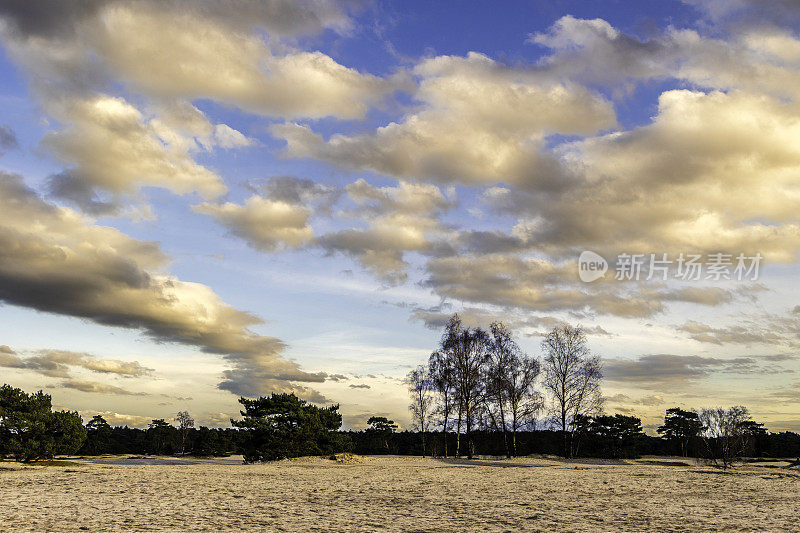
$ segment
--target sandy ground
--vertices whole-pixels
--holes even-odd
[[[357,457],[353,464],[342,464],[323,458],[306,458],[259,465],[242,465],[237,458],[208,461],[189,459],[108,457],[93,462],[77,460],[52,466],[27,466],[8,462],[0,463],[0,530],[5,531],[354,531],[390,530],[407,531],[797,531],[800,526],[800,473],[777,464],[739,466],[729,473],[698,465],[678,466],[662,459],[622,462],[583,461],[567,462],[551,459],[476,460],[471,462],[412,457]]]

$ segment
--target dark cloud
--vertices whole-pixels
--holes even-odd
[[[52,2],[48,0],[27,0],[23,1],[0,2],[0,16],[11,25],[15,31],[26,36],[52,38],[69,37],[74,33],[75,24],[88,17],[94,16],[102,7],[111,3],[107,0],[82,0],[78,2]]]
[[[97,192],[86,180],[76,177],[73,170],[65,170],[61,172],[50,175],[47,180],[47,186],[49,194],[57,198],[70,202],[78,207],[83,211],[94,216],[111,215],[118,213],[121,207],[118,203],[101,200]]]
[[[19,147],[19,143],[15,133],[11,127],[7,125],[0,125],[0,156],[6,150],[14,149]]]
[[[531,34],[527,42],[548,47],[553,52],[544,58],[539,68],[543,74],[597,84],[605,84],[619,86],[629,79],[645,79],[666,76],[666,71],[664,63],[672,60],[672,52],[667,41],[663,39],[640,40],[635,37],[618,31],[602,19],[586,20],[567,15],[555,22],[547,32]]]
[[[742,373],[761,372],[757,359],[752,357],[742,357],[727,359],[697,356],[685,356],[669,354],[649,354],[641,356],[634,360],[612,359],[606,360],[603,367],[604,377],[609,381],[619,383],[629,383],[640,388],[666,391],[671,387],[686,385],[717,372],[732,373]]]
[[[11,24],[15,31],[26,36],[50,38],[63,38],[72,36],[76,24],[86,19],[96,16],[102,8],[116,4],[131,4],[140,9],[158,7],[166,11],[190,11],[199,16],[215,19],[242,28],[261,26],[279,35],[298,33],[315,33],[325,27],[345,28],[348,24],[345,6],[332,1],[252,0],[238,0],[222,3],[211,0],[167,0],[163,1],[137,0],[126,2],[115,0],[83,0],[76,2],[54,2],[46,0],[25,0],[0,3],[0,16]]]
[[[250,184],[250,188],[270,199],[296,205],[303,205],[314,204],[315,212],[319,214],[329,215],[333,204],[340,198],[344,191],[340,188],[324,186],[311,180],[294,176],[274,176],[264,180],[253,180]]]
[[[351,384],[350,383],[349,388],[356,389],[370,389],[371,387],[370,385],[364,384]]]
[[[24,185],[20,177],[3,173],[0,177],[0,211],[4,213],[4,223],[0,229],[0,301],[51,313],[88,319],[98,324],[137,329],[159,342],[174,342],[198,347],[205,352],[221,355],[234,367],[226,372],[220,388],[239,394],[251,396],[275,391],[288,392],[295,389],[301,396],[321,398],[308,388],[294,385],[293,381],[322,382],[325,375],[303,372],[297,364],[282,357],[283,341],[251,333],[249,326],[263,322],[253,315],[229,306],[206,286],[182,281],[161,273],[169,260],[156,243],[135,240],[111,228],[89,224],[75,212],[46,203]]]
[[[769,22],[781,26],[787,25],[800,19],[800,3],[794,0],[683,0],[684,3],[694,6],[717,22],[733,23],[737,25],[763,25]]]

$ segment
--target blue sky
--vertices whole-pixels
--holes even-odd
[[[791,3],[762,4],[748,0],[448,3],[241,2],[226,10],[214,3],[141,1],[54,7],[42,3],[2,8],[0,102],[2,192],[0,278],[3,381],[50,392],[59,406],[137,426],[188,408],[205,425],[222,425],[237,412],[236,397],[290,391],[317,402],[340,402],[347,426],[360,427],[371,414],[408,422],[403,376],[436,348],[443,319],[455,311],[474,325],[508,322],[529,354],[540,355],[541,334],[563,321],[586,327],[591,348],[605,359],[606,411],[638,414],[651,429],[672,405],[696,408],[744,403],[772,429],[799,429],[797,272],[800,134],[798,13]],[[717,252],[765,257],[758,280],[614,281],[614,259],[619,253],[708,255]],[[576,274],[580,251],[595,250],[612,264],[605,280],[583,284]]]

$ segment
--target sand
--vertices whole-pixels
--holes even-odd
[[[796,471],[774,463],[738,467],[726,474],[714,468],[694,465],[677,466],[682,460],[646,459],[639,461],[565,461],[534,458],[462,461],[412,457],[355,457],[339,462],[323,458],[305,458],[258,465],[242,465],[239,458],[212,460],[109,457],[92,462],[72,458],[68,463],[49,466],[28,466],[7,462],[0,463],[0,531],[368,531],[384,529],[395,531],[787,531],[800,529],[800,476]]]

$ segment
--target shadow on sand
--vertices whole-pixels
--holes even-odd
[[[469,459],[463,458],[454,458],[450,457],[446,458],[441,457],[437,457],[436,460],[440,462],[456,468],[463,467],[468,467],[487,466],[503,468],[523,468],[546,467],[546,464],[533,464],[517,462],[513,459],[499,458],[494,458],[490,459],[484,458]]]

